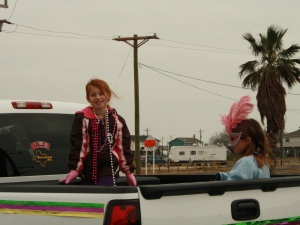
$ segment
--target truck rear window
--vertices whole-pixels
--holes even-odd
[[[67,166],[68,160],[68,156],[71,146],[69,139],[69,137],[74,116],[69,114],[47,114],[43,113],[39,114],[17,113],[19,114],[1,114],[0,119],[0,176],[23,176],[40,175],[63,174],[68,172],[69,170]]]

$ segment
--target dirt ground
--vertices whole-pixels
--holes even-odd
[[[195,164],[189,163],[178,165],[155,165],[155,172],[152,165],[148,165],[147,175],[158,174],[165,174],[163,175],[172,174],[195,174],[200,173],[198,174],[213,173],[230,171],[235,162],[233,161],[228,161],[226,165],[221,165],[217,163],[212,163],[200,166]],[[283,160],[281,166],[281,160],[278,158],[276,167],[271,169],[271,174],[278,175],[300,175],[300,158],[288,158]],[[146,174],[144,165],[143,167],[142,165],[141,174]]]
[[[293,175],[300,175],[300,159],[298,158],[288,158],[290,159],[286,159],[283,161],[283,165],[281,165],[280,158],[277,162],[277,166],[271,170],[271,174],[275,174],[286,175],[286,174]]]

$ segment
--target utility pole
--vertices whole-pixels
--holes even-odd
[[[202,140],[201,142],[202,138],[202,132],[203,132],[205,131],[200,129],[198,132],[200,132],[200,145],[202,145]]]
[[[161,157],[163,157],[163,149],[164,151],[163,141],[164,139],[162,135],[162,144],[161,153]]]
[[[0,20],[0,32],[2,32],[2,28],[4,23],[10,24],[14,24],[10,22],[5,19],[1,19],[3,20]],[[0,4],[0,8],[8,8],[7,0],[4,0],[4,4]]]
[[[4,0],[4,4],[0,4],[0,8],[8,8],[7,0]]]
[[[148,129],[148,126],[145,131],[144,129],[145,132],[146,130],[147,137],[149,135],[149,131],[152,131]]]
[[[122,41],[134,48],[134,86],[135,106],[135,150],[136,170],[136,174],[141,174],[140,149],[140,125],[139,104],[139,92],[138,71],[138,48],[148,41],[150,39],[158,39],[158,38],[155,33],[153,36],[140,36],[140,37],[135,34],[133,37],[121,37],[113,39],[113,40],[118,41]],[[127,41],[133,41],[133,44],[132,44]],[[137,40],[141,40],[140,44]]]
[[[5,19],[1,20],[0,21],[0,32],[2,32],[3,23],[12,24],[14,24],[10,22]]]

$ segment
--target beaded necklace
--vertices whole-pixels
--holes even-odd
[[[92,130],[93,150],[93,154],[92,167],[93,165],[92,174],[92,179],[96,185],[98,182],[98,175],[97,177],[98,169],[98,152],[103,154],[107,151],[106,150],[105,146],[109,146],[110,155],[111,167],[112,171],[113,185],[116,186],[115,181],[115,174],[113,166],[113,155],[112,151],[113,137],[116,130],[116,122],[115,120],[113,131],[114,132],[110,133],[109,124],[109,118],[108,114],[109,112],[107,109],[105,115],[105,119],[100,120],[100,119],[95,112],[93,108],[92,109],[93,112],[96,118],[91,121]],[[101,130],[102,132],[99,131]]]

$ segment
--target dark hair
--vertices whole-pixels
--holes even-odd
[[[237,133],[242,132],[241,140],[242,139],[249,137],[251,138],[251,144],[245,150],[242,154],[242,156],[254,155],[255,158],[257,162],[259,168],[262,168],[264,164],[270,165],[269,159],[267,157],[270,150],[268,138],[260,125],[255,119],[246,119],[239,123],[236,128],[232,130],[232,132]]]

